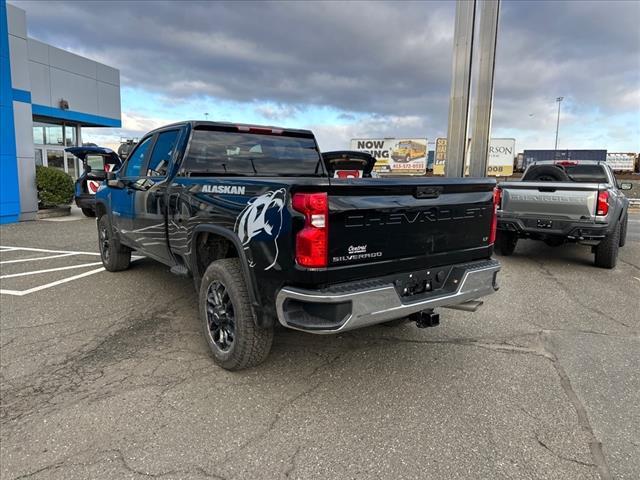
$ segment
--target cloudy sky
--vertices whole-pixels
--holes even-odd
[[[125,135],[139,136],[150,129],[175,120],[205,118],[228,121],[259,123],[314,129],[323,150],[348,147],[350,137],[411,136],[434,138],[446,135],[455,2],[297,2],[263,3],[237,2],[157,3],[153,2],[9,1],[27,11],[29,34],[33,37],[121,69],[123,130],[92,129],[84,136],[103,144],[112,144]],[[505,1],[501,3],[492,136],[516,138],[518,152],[526,148],[554,148],[557,96],[563,96],[559,148],[606,148],[610,151],[640,151],[640,1],[567,1]]]

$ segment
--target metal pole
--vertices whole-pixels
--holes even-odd
[[[467,133],[469,110],[469,104],[474,30],[476,6],[476,0],[456,0],[456,10],[452,70],[452,79],[448,121],[447,146],[447,157],[445,167],[445,176],[450,177],[460,177],[464,176]]]
[[[556,101],[558,103],[557,124],[556,128],[555,145],[554,149],[557,153],[558,140],[559,126],[560,115],[561,103],[562,102],[564,97],[558,97],[557,96]]]
[[[474,177],[484,177],[487,173],[487,165],[489,152],[492,114],[492,107],[494,87],[495,55],[496,51],[500,0],[479,0],[479,61],[477,79],[477,92],[475,99],[471,140],[469,170],[469,176]]]

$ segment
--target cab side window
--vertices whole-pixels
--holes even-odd
[[[137,146],[130,156],[128,160],[125,172],[125,177],[136,177],[140,176],[142,166],[144,162],[147,151],[151,145],[151,141],[153,137],[148,137],[140,143]]]
[[[151,177],[163,177],[167,175],[167,169],[175,150],[179,134],[179,130],[170,130],[172,131],[163,132],[158,135],[147,169],[146,176]]]

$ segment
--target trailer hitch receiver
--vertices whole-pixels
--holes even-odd
[[[423,328],[434,327],[439,325],[439,314],[432,311],[434,310],[424,310],[411,315],[411,320],[416,322],[416,326],[419,328]]]

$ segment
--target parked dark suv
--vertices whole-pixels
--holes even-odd
[[[107,172],[113,172],[120,168],[122,162],[119,156],[113,151],[107,148],[92,146],[84,146],[67,148],[66,151],[72,154],[81,160],[83,164],[83,171],[75,183],[75,200],[76,204],[82,211],[85,216],[90,217],[95,217],[95,195],[101,183],[105,180]]]

